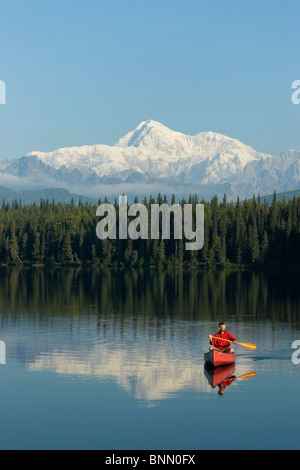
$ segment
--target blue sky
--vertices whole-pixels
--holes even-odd
[[[112,144],[143,120],[154,119],[175,130],[193,135],[199,132],[211,130],[237,138],[263,152],[277,154],[288,148],[300,148],[300,107],[291,103],[291,85],[294,80],[300,80],[300,41],[299,28],[300,0],[207,0],[154,0],[150,1],[138,0],[0,0],[0,79],[5,81],[7,89],[7,105],[0,105],[0,159],[19,157],[33,150],[49,151],[60,147],[90,144]]]

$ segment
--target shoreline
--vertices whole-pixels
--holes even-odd
[[[274,263],[266,265],[239,265],[230,263],[220,264],[198,264],[194,265],[188,264],[178,265],[174,264],[164,265],[152,265],[130,266],[123,264],[107,264],[109,265],[98,263],[86,262],[84,263],[0,263],[0,268],[23,268],[36,269],[59,268],[63,269],[68,268],[95,269],[106,270],[135,271],[139,270],[150,271],[150,270],[165,271],[173,270],[180,271],[189,271],[193,270],[200,271],[208,271],[212,270],[217,271],[230,271],[237,272],[241,271],[246,272],[264,272],[280,270],[290,270],[300,272],[300,265],[294,265],[279,263]]]

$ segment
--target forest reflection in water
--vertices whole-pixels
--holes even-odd
[[[1,321],[16,319],[26,310],[28,318],[42,321],[49,317],[98,315],[106,319],[118,315],[124,318],[133,314],[140,325],[145,319],[155,318],[162,321],[170,316],[178,320],[189,320],[216,321],[221,319],[233,318],[237,321],[249,318],[252,322],[269,320],[273,322],[287,322],[296,325],[299,314],[299,275],[291,272],[239,272],[211,270],[206,271],[190,270],[170,270],[166,271],[150,270],[133,270],[129,271],[68,268],[47,269],[39,268],[1,268],[0,269],[0,305]]]

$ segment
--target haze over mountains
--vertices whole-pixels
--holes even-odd
[[[235,200],[238,195],[242,199],[251,197],[255,194],[271,194],[275,190],[279,192],[292,191],[300,188],[300,150],[287,150],[276,156],[261,153],[235,139],[211,132],[204,132],[191,136],[176,132],[155,121],[143,122],[119,140],[114,146],[98,145],[64,148],[48,153],[33,151],[17,160],[0,162],[0,184],[15,189],[64,188],[74,193],[92,197],[117,196],[122,193],[146,196],[160,192],[166,194],[174,193],[179,197],[187,197],[191,193],[197,193],[199,197],[210,198],[215,194],[222,198],[225,192],[228,198]]]

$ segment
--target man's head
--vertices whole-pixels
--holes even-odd
[[[226,332],[226,327],[225,323],[221,322],[219,324],[219,328],[222,333]]]

